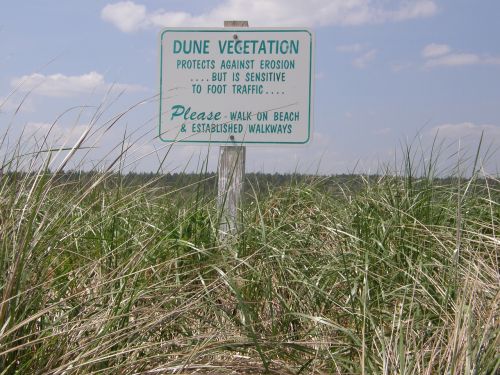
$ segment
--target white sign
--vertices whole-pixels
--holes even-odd
[[[215,28],[167,28],[160,33],[160,118],[159,123],[160,139],[167,142],[211,143],[232,144],[305,144],[311,139],[313,115],[314,40],[312,32],[305,29]]]

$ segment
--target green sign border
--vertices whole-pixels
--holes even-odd
[[[236,28],[232,29],[228,28],[219,29],[211,28],[202,28],[198,29],[184,28],[171,28],[161,31],[160,36],[160,94],[159,99],[160,103],[159,114],[159,139],[164,142],[173,143],[192,143],[215,144],[243,145],[246,144],[284,144],[293,145],[291,144],[302,145],[308,143],[311,138],[311,128],[312,114],[311,110],[312,104],[312,88],[313,52],[313,48],[314,40],[312,32],[307,29],[257,29],[259,28],[252,29]],[[164,36],[168,33],[177,33],[180,32],[190,32],[197,33],[201,32],[214,33],[232,33],[236,32],[241,33],[272,32],[296,32],[307,33],[310,38],[309,85],[309,107],[307,140],[300,142],[272,142],[250,141],[213,141],[181,140],[163,139],[161,130],[162,120],[162,101],[163,95],[162,91],[163,87],[163,44]]]

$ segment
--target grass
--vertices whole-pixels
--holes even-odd
[[[17,148],[4,162],[0,188],[0,374],[166,374],[170,373],[381,374],[494,374],[499,372],[499,267],[500,185],[497,178],[476,173],[466,180],[458,173],[445,180],[433,177],[433,161],[418,178],[409,150],[402,173],[353,177],[353,181],[321,178],[296,178],[278,186],[265,185],[265,178],[249,178],[240,234],[226,243],[218,242],[218,218],[213,174],[201,174],[185,186],[164,186],[161,176],[127,184],[127,177],[107,171],[72,175],[48,172],[52,152],[21,153]]]

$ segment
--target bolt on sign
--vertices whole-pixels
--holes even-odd
[[[309,142],[312,134],[313,115],[314,43],[313,33],[308,29],[218,28],[167,28],[160,32],[160,110],[159,123],[160,139],[166,142],[237,144],[303,144]]]

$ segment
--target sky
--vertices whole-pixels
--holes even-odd
[[[157,139],[159,76],[159,32],[164,27],[222,27],[224,20],[248,20],[251,27],[308,27],[314,31],[316,39],[313,139],[307,146],[247,146],[247,171],[278,173],[298,172],[327,174],[348,173],[376,173],[389,166],[398,168],[404,150],[410,148],[417,166],[429,160],[433,143],[442,161],[442,173],[446,173],[461,161],[471,163],[483,133],[480,160],[484,173],[498,175],[500,164],[500,24],[500,2],[495,0],[161,0],[107,1],[3,0],[0,21],[0,134],[9,134],[0,151],[5,155],[13,150],[17,139],[22,139],[23,148],[39,147],[47,131],[51,129],[48,141],[52,146],[72,145],[85,133],[84,147],[69,166],[73,168],[104,168],[124,146],[128,151],[121,165],[125,170],[175,172],[200,169],[207,158],[209,171],[217,168],[218,146],[170,145]],[[64,155],[60,155],[51,162],[58,163]]]

